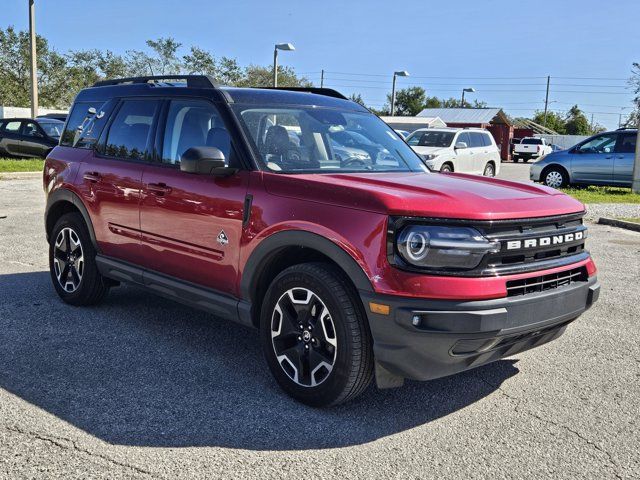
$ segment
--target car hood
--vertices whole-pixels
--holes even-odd
[[[264,172],[264,186],[270,194],[324,204],[329,204],[393,215],[490,220],[497,219],[530,218],[579,212],[584,210],[583,204],[559,191],[544,186],[465,174],[448,174],[411,172],[403,173],[354,173],[332,174],[274,174]]]

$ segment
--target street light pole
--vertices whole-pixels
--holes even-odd
[[[638,130],[636,144],[635,158],[633,170],[632,181],[632,192],[635,193],[640,194],[640,125],[638,125]]]
[[[38,97],[37,74],[37,61],[35,23],[35,9],[34,0],[29,0],[29,20],[30,42],[30,58],[31,62],[30,66],[31,82],[31,113],[33,119],[38,116]]]
[[[391,110],[390,115],[394,117],[395,111],[395,107],[396,95],[395,91],[396,83],[396,78],[399,76],[406,77],[410,74],[406,71],[396,71],[393,75],[392,87],[391,104]]]
[[[279,44],[276,44],[274,50],[273,73],[273,85],[275,89],[277,86],[277,72],[278,66],[277,62],[278,58],[278,51],[280,50],[287,51],[291,51],[295,50],[294,46],[290,43],[283,43]]]
[[[461,104],[461,108],[464,108],[464,102],[465,92],[467,92],[471,93],[475,92],[475,89],[471,87],[467,88],[463,88],[462,93]]]

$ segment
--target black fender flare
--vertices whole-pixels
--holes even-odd
[[[64,188],[60,188],[48,195],[45,211],[45,226],[47,238],[49,242],[49,229],[47,228],[50,211],[61,202],[66,202],[70,203],[79,210],[86,224],[93,245],[97,252],[99,252],[99,250],[91,218],[84,204],[78,195],[70,190]]]
[[[240,285],[241,298],[250,302],[254,300],[252,297],[264,268],[272,256],[282,249],[291,246],[311,248],[330,258],[342,268],[358,290],[373,292],[373,288],[370,280],[362,268],[351,255],[335,243],[323,236],[306,231],[296,230],[289,230],[276,233],[262,240],[249,257],[244,267]]]

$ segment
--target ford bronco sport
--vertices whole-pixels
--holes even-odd
[[[597,299],[599,290],[594,263],[585,249],[584,205],[551,188],[468,175],[431,173],[399,135],[363,107],[328,89],[259,89],[219,87],[207,76],[132,78],[100,82],[78,94],[58,146],[49,154],[44,168],[45,220],[53,285],[61,298],[71,305],[95,305],[119,282],[136,283],[159,295],[211,312],[214,316],[258,328],[267,365],[282,388],[297,400],[316,406],[336,405],[362,393],[374,377],[379,388],[399,387],[405,379],[428,380],[466,370],[535,347],[556,338]]]

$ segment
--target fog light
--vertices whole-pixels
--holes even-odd
[[[412,325],[417,327],[420,325],[421,321],[421,317],[417,315],[414,315],[412,319]]]

